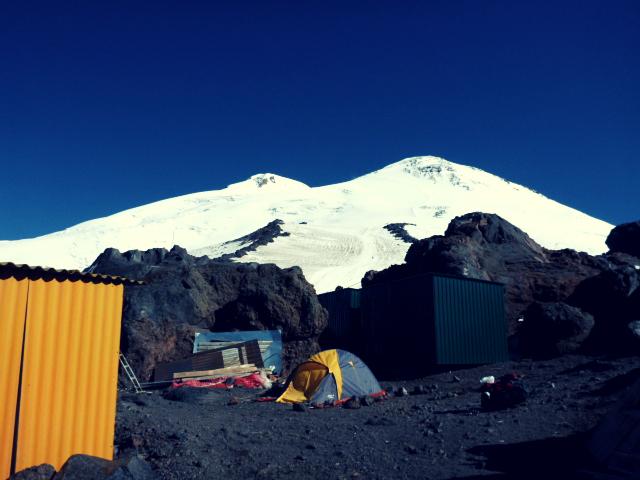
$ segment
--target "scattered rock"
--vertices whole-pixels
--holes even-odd
[[[227,403],[227,405],[231,406],[240,404],[240,400],[236,397],[232,397]]]
[[[405,387],[398,387],[395,391],[395,395],[399,397],[408,396],[409,394],[409,393]]]

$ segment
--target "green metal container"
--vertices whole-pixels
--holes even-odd
[[[504,308],[504,288],[502,284],[474,279],[436,274],[424,274],[399,280],[371,286],[363,290],[361,298],[362,326],[359,332],[363,349],[358,353],[378,371],[396,374],[401,371],[425,372],[429,367],[484,364],[508,360],[507,335]]]

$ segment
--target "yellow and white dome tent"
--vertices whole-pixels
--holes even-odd
[[[372,372],[361,359],[349,352],[337,349],[333,349],[320,352],[312,356],[306,361],[299,365],[289,378],[286,390],[276,401],[283,403],[301,403],[305,402],[322,403],[329,401],[340,402],[352,397],[357,397],[370,395],[375,396],[383,393],[379,384]]]

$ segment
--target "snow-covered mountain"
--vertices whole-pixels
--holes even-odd
[[[401,263],[409,245],[384,226],[406,222],[404,229],[411,237],[420,238],[443,233],[452,217],[475,211],[496,213],[525,231],[536,241],[548,248],[571,248],[595,254],[606,251],[605,239],[611,229],[611,225],[549,199],[531,190],[475,168],[456,164],[440,158],[428,156],[409,158],[353,180],[337,184],[313,188],[297,181],[272,174],[259,174],[221,190],[196,193],[160,201],[80,224],[62,231],[31,239],[0,242],[0,260],[61,268],[85,269],[107,246],[124,250],[181,245],[194,255],[219,256],[232,253],[250,243],[246,235],[277,219],[282,220],[283,235],[235,260],[246,262],[275,263],[283,268],[298,264],[319,293],[341,286],[357,285],[366,271],[383,269],[394,263]]]

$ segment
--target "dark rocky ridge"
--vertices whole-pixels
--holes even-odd
[[[224,243],[228,244],[237,242],[248,243],[248,245],[239,249],[232,253],[223,255],[215,259],[221,261],[236,258],[240,258],[248,253],[257,250],[258,246],[263,246],[274,241],[275,238],[282,236],[290,236],[289,232],[284,232],[281,227],[284,223],[281,219],[277,219],[249,234],[234,240]]]
[[[157,249],[121,253],[114,249],[106,249],[89,268],[90,272],[122,276],[145,281],[144,285],[125,288],[121,349],[141,379],[149,380],[157,362],[178,359],[191,354],[193,334],[199,329],[223,331],[236,329],[243,330],[281,329],[284,343],[283,362],[285,369],[300,362],[319,350],[317,339],[327,323],[327,311],[319,304],[314,289],[306,280],[298,267],[282,269],[272,264],[238,263],[212,260],[206,257],[194,257],[176,245],[171,250]]]
[[[416,224],[404,223],[392,223],[384,226],[383,228],[390,232],[394,237],[411,244],[416,242],[419,240],[412,236],[407,232],[405,227],[408,225],[414,225]]]
[[[533,302],[550,303],[565,302],[594,316],[596,320],[591,341],[598,339],[614,346],[621,337],[630,338],[629,322],[639,319],[640,292],[635,287],[640,281],[638,267],[640,259],[623,252],[610,252],[604,255],[594,256],[568,249],[552,250],[541,247],[524,232],[497,215],[476,212],[453,218],[443,236],[435,236],[415,242],[407,252],[404,264],[392,266],[380,272],[368,272],[362,280],[363,287],[377,283],[429,272],[445,273],[505,283],[506,311],[510,333],[514,334],[525,311]],[[566,313],[566,307],[544,307],[549,312]],[[556,338],[557,343],[568,340],[573,334],[567,332],[568,338]],[[607,332],[604,337],[595,333]]]

